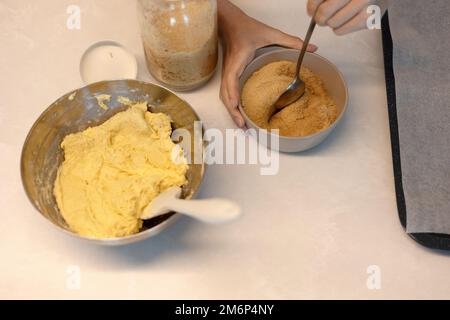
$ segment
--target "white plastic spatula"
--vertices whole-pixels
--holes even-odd
[[[177,187],[172,187],[162,193],[153,200],[143,211],[141,215],[141,219],[150,219],[167,213],[173,211],[186,215],[206,223],[216,224],[228,222],[237,219],[241,214],[241,209],[237,204],[229,200],[216,198],[217,199],[191,200],[185,200],[179,199],[181,192],[181,188]]]

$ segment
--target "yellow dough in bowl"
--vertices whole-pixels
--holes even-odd
[[[146,103],[132,105],[129,109],[117,114],[101,125],[65,137],[61,145],[65,159],[59,168],[54,187],[54,193],[60,212],[71,229],[80,235],[95,238],[121,237],[137,233],[143,225],[140,215],[143,210],[159,193],[172,186],[181,186],[186,183],[186,174],[188,166],[181,150],[171,141],[171,120],[166,114],[148,112]]]

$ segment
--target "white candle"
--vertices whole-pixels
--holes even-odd
[[[120,44],[109,41],[104,41],[93,45],[87,49],[82,58],[80,64],[80,71],[83,81],[88,84],[91,83],[105,80],[126,79],[135,79],[137,75],[137,63],[135,57],[121,46]]]

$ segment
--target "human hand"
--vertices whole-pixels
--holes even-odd
[[[223,46],[223,60],[222,77],[220,93],[220,97],[235,123],[240,127],[245,127],[244,119],[240,113],[238,108],[239,100],[239,91],[238,86],[239,78],[248,64],[253,60],[257,49],[270,45],[278,45],[286,47],[300,49],[304,43],[300,38],[289,35],[281,31],[266,25],[248,16],[237,7],[227,0],[218,0],[219,24],[219,28]],[[317,50],[317,46],[309,44],[308,51],[312,52]]]
[[[316,14],[316,21],[319,26],[329,26],[337,35],[342,35],[367,28],[367,19],[372,15],[366,11],[370,5],[378,5],[383,13],[387,6],[387,0],[308,0],[307,7],[308,14],[311,16],[318,10]]]

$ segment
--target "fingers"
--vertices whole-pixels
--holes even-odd
[[[307,11],[309,16],[312,17],[316,11],[316,10],[321,4],[325,2],[325,0],[308,0],[307,5]]]
[[[371,0],[309,0],[307,6],[308,13],[311,17],[316,11],[316,21],[318,25],[323,26],[327,25],[333,29],[336,34],[341,35],[363,29],[366,27],[367,19],[370,15],[365,11],[369,5],[375,1]]]
[[[367,28],[367,20],[369,16],[369,14],[365,11],[361,11],[349,21],[337,28],[334,28],[333,31],[338,35],[342,35],[346,34],[360,30]]]
[[[348,4],[338,11],[328,20],[327,24],[333,29],[337,29],[343,26],[348,23],[356,16],[362,12],[365,13],[365,9],[367,8],[368,4],[368,0],[354,0]]]
[[[239,102],[239,95],[237,85],[238,78],[233,75],[226,75],[222,80],[221,88],[220,93],[221,98],[230,115],[237,126],[241,128],[245,126],[245,122],[238,108]]]
[[[240,51],[228,54],[224,62],[224,65],[220,92],[220,96],[223,102],[236,125],[241,128],[245,127],[245,122],[238,108],[239,102],[239,90],[238,88],[239,78],[247,65],[254,57],[254,52],[246,52],[246,50],[242,50]]]
[[[317,24],[321,26],[325,26],[330,19],[330,18],[334,17],[336,13],[347,5],[351,0],[328,0],[324,2],[318,7],[318,9],[315,18]]]

